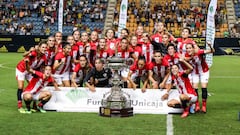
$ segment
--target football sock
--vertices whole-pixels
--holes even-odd
[[[195,91],[198,97],[199,93],[198,95],[198,89],[195,89]]]
[[[202,88],[202,99],[205,99],[206,101],[208,93],[207,88]]]
[[[22,89],[18,89],[17,92],[17,97],[18,101],[22,101],[22,94],[23,90]]]
[[[39,107],[43,107],[48,101],[44,100],[40,100],[40,103],[38,105]]]
[[[190,102],[188,100],[184,100],[180,102],[182,102],[182,107],[185,109],[187,107],[187,103]]]
[[[24,101],[26,105],[27,110],[30,111],[30,107],[31,101],[28,101],[24,100]]]

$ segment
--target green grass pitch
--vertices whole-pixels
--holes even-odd
[[[22,59],[21,53],[0,53],[0,134],[3,135],[36,135],[40,134],[51,135],[165,135],[167,127],[166,122],[167,118],[166,115],[161,115],[137,114],[133,117],[125,118],[109,118],[101,117],[96,113],[68,113],[48,112],[45,114],[37,113],[29,114],[20,114],[17,110],[16,92],[17,88],[17,83],[15,79],[15,68],[18,61]],[[240,122],[238,119],[238,112],[240,112],[240,91],[239,87],[240,81],[240,57],[234,56],[215,56],[213,64],[210,71],[210,77],[208,90],[211,96],[208,97],[208,109],[206,114],[199,113],[190,115],[187,119],[181,119],[179,114],[173,115],[173,127],[174,135],[236,135],[240,134]]]

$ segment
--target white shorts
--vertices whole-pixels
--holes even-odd
[[[22,100],[23,98],[24,100],[23,95],[29,93],[31,94],[34,101],[38,101],[41,93],[41,89],[40,91],[34,94],[29,91],[23,92],[21,96],[22,96]]]
[[[32,79],[32,75],[30,74],[26,71],[23,72],[19,71],[16,67],[16,79],[19,80],[24,81],[25,79],[29,81]]]
[[[200,83],[198,82],[204,83],[208,83],[209,77],[209,71],[208,71],[206,72],[205,72],[197,74],[193,73],[192,76],[193,79],[193,83]]]
[[[180,102],[178,103],[181,103],[180,98],[180,92],[179,94],[178,90],[170,90],[168,94],[169,96],[168,97],[168,101],[172,100],[176,100]]]
[[[197,96],[192,94],[186,94],[190,97],[190,101],[188,102],[192,103],[195,103],[197,100]]]
[[[54,74],[53,76],[58,85],[62,85],[63,80],[64,81],[66,81],[70,80],[70,73],[68,72],[66,72],[60,75],[61,74]]]

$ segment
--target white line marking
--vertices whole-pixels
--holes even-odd
[[[235,79],[240,79],[240,76],[210,76],[210,78],[224,78],[222,79],[226,78]]]
[[[174,134],[173,129],[173,121],[172,116],[173,115],[169,114],[167,116],[167,133],[165,134],[169,135],[173,135]]]
[[[12,69],[10,70],[15,69],[10,67],[4,66],[4,64],[0,64],[0,68],[10,69]]]

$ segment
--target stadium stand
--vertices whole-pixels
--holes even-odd
[[[186,27],[190,27],[193,33],[196,34],[192,36],[199,37],[204,36],[204,32],[206,28],[206,22],[207,6],[210,0],[203,0],[199,1],[198,5],[193,4],[191,0],[184,0],[180,1],[170,0],[161,0],[163,1],[155,0],[129,0],[128,15],[127,27],[133,34],[139,24],[143,25],[146,31],[153,34],[154,30],[155,22],[160,21],[164,22],[167,28],[170,32],[176,36],[179,36],[181,28]],[[217,31],[216,33],[216,37],[224,37],[224,33],[228,33],[227,13],[224,0],[218,0],[218,6],[217,11],[215,19]],[[116,6],[114,26],[117,29],[116,23],[118,19],[118,15],[120,11],[120,2],[119,0]]]
[[[39,0],[41,1],[33,0],[1,0],[0,9],[0,16],[1,20],[0,27],[0,33],[5,34],[30,35],[47,35],[55,33],[58,29],[58,20],[57,16],[58,10],[58,0]],[[90,30],[96,30],[100,32],[103,30],[104,24],[104,19],[106,15],[106,11],[108,2],[107,0],[64,0],[64,23],[63,30],[65,35],[71,34],[73,30],[77,28],[81,31]]]

